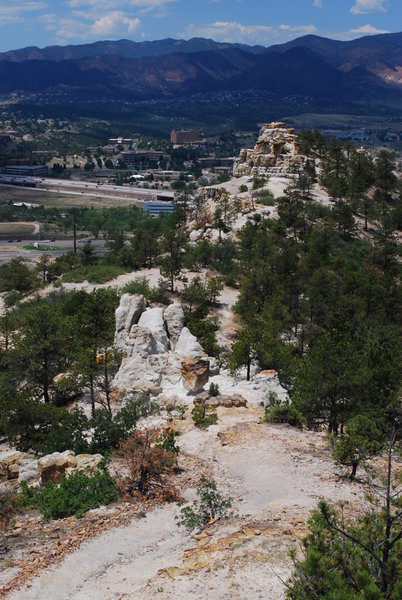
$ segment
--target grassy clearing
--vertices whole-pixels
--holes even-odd
[[[59,251],[64,250],[66,249],[60,246],[50,246],[40,245],[36,246],[32,245],[26,245],[22,247],[25,249],[23,250],[32,251],[41,251],[45,252],[50,251]]]
[[[0,201],[24,202],[43,205],[47,207],[67,208],[76,207],[84,207],[104,208],[120,206],[132,206],[136,201],[122,198],[117,199],[113,198],[99,198],[89,197],[84,194],[68,194],[48,192],[46,190],[26,189],[22,189],[0,188]]]
[[[35,228],[34,224],[29,223],[13,222],[0,222],[0,235],[22,236],[31,234],[34,232]]]
[[[77,283],[85,281],[98,284],[105,283],[125,273],[127,271],[122,267],[111,265],[103,265],[94,265],[82,266],[65,273],[62,278],[62,281],[68,283]]]

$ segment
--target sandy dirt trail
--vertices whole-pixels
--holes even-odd
[[[205,431],[194,429],[189,421],[181,425],[183,432],[179,439],[182,453],[201,458],[218,483],[220,490],[233,498],[234,518],[211,525],[206,540],[198,540],[177,527],[174,516],[178,511],[177,505],[169,504],[155,510],[143,518],[134,518],[130,525],[105,532],[87,542],[57,565],[46,569],[23,589],[8,595],[9,600],[147,600],[153,598],[172,600],[203,599],[249,599],[280,600],[284,598],[284,581],[290,576],[292,564],[287,553],[305,532],[305,520],[320,497],[348,501],[352,507],[360,492],[358,484],[347,483],[334,475],[334,468],[323,436],[315,433],[303,433],[290,427],[261,423],[262,411],[256,407],[245,409],[218,409],[219,423]],[[186,498],[194,497],[194,489],[186,490]]]

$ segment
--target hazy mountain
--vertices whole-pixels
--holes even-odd
[[[305,36],[288,43],[271,47],[265,51],[267,54],[282,53],[295,48],[307,48],[312,51],[333,66],[345,72],[360,67],[382,78],[387,82],[402,83],[402,33],[395,33],[364,37],[348,42],[342,42],[311,35]]]
[[[97,56],[116,56],[133,59],[171,54],[221,50],[228,48],[238,48],[251,53],[260,53],[266,49],[262,46],[250,46],[241,44],[219,43],[210,39],[198,38],[193,38],[189,40],[177,40],[169,38],[162,40],[154,41],[136,42],[128,40],[110,41],[101,41],[89,44],[47,47],[43,49],[32,47],[0,53],[0,60],[8,60],[14,62],[22,62],[28,60],[47,60],[51,61],[74,60]]]
[[[0,94],[17,91],[25,93],[37,92],[70,96],[75,99],[104,98],[152,99],[185,97],[195,93],[206,93],[218,91],[261,90],[283,97],[292,95],[305,96],[317,104],[344,107],[393,106],[402,108],[402,33],[366,37],[350,42],[341,42],[314,36],[306,36],[288,43],[266,49],[232,44],[222,44],[197,37],[188,41],[167,39],[155,42],[136,43],[125,40],[64,47],[30,48],[0,54]]]

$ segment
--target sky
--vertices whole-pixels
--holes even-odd
[[[365,35],[402,31],[402,0],[0,0],[0,52],[30,46],[40,46],[77,44],[103,40],[129,39],[136,41],[154,40],[169,37],[179,39],[189,39],[193,37],[205,37],[220,41],[259,44],[266,46],[287,41],[308,34],[314,34],[341,40],[349,40]]]

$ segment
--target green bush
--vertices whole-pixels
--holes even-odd
[[[45,520],[65,518],[74,515],[80,518],[87,510],[112,503],[118,499],[119,495],[117,484],[105,469],[88,474],[78,471],[63,479],[59,485],[48,481],[43,488],[29,488],[25,481],[21,484],[22,489],[20,497],[21,506],[35,507],[40,510]]]
[[[146,277],[138,277],[133,281],[127,284],[122,290],[122,294],[127,293],[133,295],[143,295],[147,299],[149,299],[151,294],[151,289],[147,280]]]
[[[184,507],[180,510],[180,515],[176,517],[178,526],[183,526],[190,530],[196,529],[201,530],[213,519],[224,519],[230,516],[229,510],[232,505],[232,499],[222,496],[217,490],[217,486],[215,482],[203,476],[197,489],[197,493],[198,499],[193,502],[190,506]]]
[[[305,419],[297,408],[287,400],[283,403],[277,398],[276,394],[270,394],[269,400],[271,405],[265,408],[265,421],[273,423],[287,423],[296,427],[303,428],[305,423]]]
[[[63,274],[63,282],[81,282],[86,280],[91,283],[97,283],[99,284],[107,282],[125,273],[127,270],[120,266],[100,264],[91,265],[84,265]]]
[[[194,407],[191,412],[192,416],[195,426],[202,429],[206,429],[211,425],[218,423],[218,417],[215,409],[208,407],[206,407],[203,403]]]
[[[208,392],[209,396],[215,397],[219,395],[220,395],[219,385],[212,382],[211,381]]]
[[[267,190],[264,190],[257,192],[253,195],[257,203],[262,204],[265,206],[274,206],[275,204],[275,199],[271,191]]]

